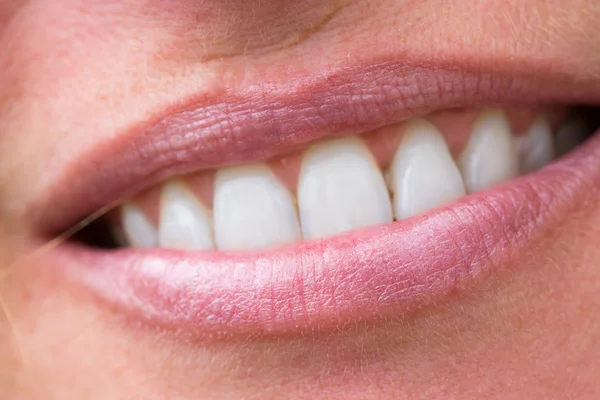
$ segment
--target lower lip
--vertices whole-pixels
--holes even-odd
[[[596,135],[572,154],[540,171],[474,195],[423,216],[382,226],[368,228],[320,241],[308,241],[269,251],[234,253],[190,253],[159,249],[151,250],[128,249],[115,251],[97,250],[73,243],[63,244],[48,254],[52,265],[84,285],[100,299],[134,319],[161,326],[212,337],[246,335],[283,335],[341,328],[346,325],[389,317],[431,304],[446,296],[469,288],[518,259],[520,250],[566,219],[586,202],[600,185],[600,137]]]

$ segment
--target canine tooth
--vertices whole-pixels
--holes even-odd
[[[211,250],[215,248],[212,237],[212,226],[210,213],[182,181],[169,181],[163,185],[161,192],[160,213],[158,240],[160,247],[187,250]]]
[[[501,110],[488,110],[481,113],[474,124],[469,141],[459,160],[459,166],[468,192],[474,192],[488,188],[518,175],[519,162],[514,139],[512,135],[510,125],[505,113]]]
[[[584,118],[578,116],[571,119],[564,123],[558,130],[555,137],[556,150],[557,156],[561,156],[569,152],[583,142],[589,129],[588,125]]]
[[[383,176],[372,155],[363,142],[356,138],[344,138],[315,145],[309,149],[303,157],[298,184],[298,200],[302,230],[306,239],[320,238],[367,226],[387,223],[393,221],[392,209],[389,194]]]
[[[122,228],[129,244],[134,247],[146,248],[157,247],[157,235],[156,230],[152,224],[145,215],[143,211],[139,207],[133,203],[128,202],[121,206],[121,218]]]
[[[549,163],[553,159],[555,151],[554,148],[554,140],[552,136],[552,130],[550,124],[547,119],[543,117],[539,117],[534,122],[529,129],[526,135],[517,138],[517,145],[520,155],[520,169],[522,173],[528,173],[541,168]]]
[[[219,250],[232,250],[255,249],[276,246],[298,241],[302,239],[301,232],[293,197],[289,191],[275,176],[266,164],[250,165],[223,169],[219,170],[216,175],[214,205],[215,240]]]
[[[391,185],[394,196],[394,210],[396,219],[408,218],[460,198],[466,194],[462,178],[457,166],[451,156],[445,140],[434,125],[424,120],[416,120],[410,122],[405,129],[405,134],[392,162],[390,169]]]

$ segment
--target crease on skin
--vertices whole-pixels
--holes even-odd
[[[242,55],[244,56],[255,55],[263,55],[296,47],[300,45],[323,30],[346,6],[339,4],[335,4],[332,9],[320,18],[317,22],[309,24],[309,26],[296,33],[290,32],[286,38],[275,44],[257,47],[258,51],[254,51],[250,55],[250,38],[247,39]],[[198,60],[203,63],[207,63],[213,61],[221,61],[238,56],[239,52],[235,50],[214,54],[210,56],[202,57]],[[208,47],[204,45],[205,50]]]

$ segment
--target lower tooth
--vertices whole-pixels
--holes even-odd
[[[220,250],[235,250],[254,249],[277,246],[298,241],[302,239],[300,228],[293,198],[288,189],[276,178],[267,165],[262,164],[223,169],[217,172],[215,184],[214,215],[215,235],[217,246]]]
[[[474,192],[488,188],[518,175],[519,169],[518,155],[508,119],[502,110],[489,110],[483,112],[476,121],[473,127],[472,133],[466,148],[460,156],[459,164],[468,192]]]
[[[192,250],[213,250],[214,246],[211,231],[211,222],[209,212],[190,191],[182,182],[171,181],[164,184],[162,189],[161,200],[159,230],[159,243],[160,247],[177,249]]]
[[[312,239],[325,237],[367,226],[387,223],[393,221],[391,202],[382,174],[372,155],[363,142],[356,138],[336,140],[314,146],[304,155],[298,182],[298,199],[301,223],[305,239]]]
[[[441,134],[434,125],[421,119],[408,124],[402,142],[395,155],[390,170],[391,184],[394,194],[394,209],[396,218],[401,219],[413,216],[455,200],[465,195],[464,183],[457,167]]]

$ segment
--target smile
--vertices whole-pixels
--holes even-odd
[[[574,93],[534,87],[523,78],[522,87],[533,99],[530,105],[512,106],[523,93],[514,90],[516,77],[497,78],[513,82],[513,87],[491,92],[480,91],[468,82],[481,82],[481,77],[460,75],[461,90],[443,95],[409,86],[401,93],[399,83],[411,80],[380,66],[328,76],[326,85],[311,77],[299,79],[268,95],[256,106],[252,94],[225,94],[153,122],[131,134],[117,147],[87,155],[88,166],[71,167],[60,182],[71,182],[38,204],[38,222],[54,235],[104,205],[116,202],[118,206],[78,236],[52,251],[53,265],[91,290],[100,301],[107,302],[136,319],[212,337],[236,335],[277,335],[328,329],[407,312],[466,289],[498,271],[496,265],[505,265],[530,241],[557,226],[582,205],[600,183],[600,173],[592,167],[600,156],[598,138],[586,140],[598,123],[583,108],[545,105],[593,103],[595,91]],[[335,96],[342,89],[363,95]],[[407,107],[407,93],[414,93],[412,107]],[[61,212],[51,212],[50,204],[61,204]],[[447,83],[454,79],[453,72],[444,72]],[[109,243],[98,243],[96,237],[110,237]]]

